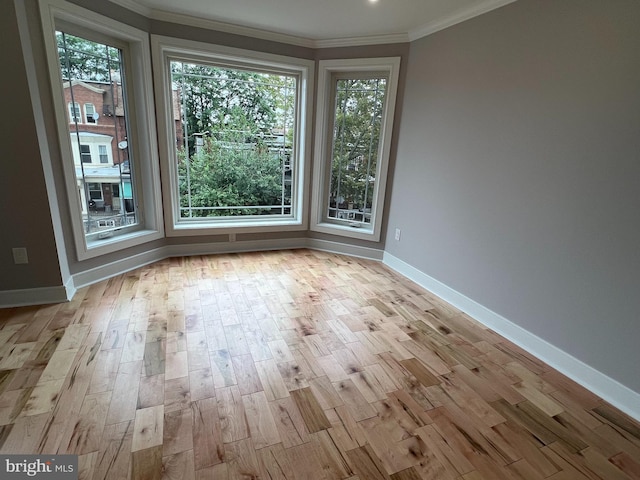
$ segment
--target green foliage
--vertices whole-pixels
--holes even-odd
[[[183,212],[183,216],[228,216],[277,214],[288,213],[290,204],[290,187],[284,176],[284,159],[291,146],[294,116],[295,78],[286,76],[172,61],[171,68],[174,87],[179,94],[187,143],[179,151],[178,173],[180,180],[179,191],[181,207],[191,207]],[[278,149],[274,143],[272,133],[277,131],[290,139],[281,141]],[[269,207],[285,203],[286,209]],[[198,139],[204,139],[204,145],[197,146]]]
[[[238,119],[238,111],[251,125],[251,131],[269,133],[272,129],[292,127],[293,111],[293,93],[294,79],[290,77],[236,69],[231,69],[198,64],[175,62],[171,63],[172,76],[175,87],[180,91],[184,113],[184,127],[188,142],[189,152],[193,153],[195,148],[193,133],[213,133],[227,128]]]
[[[81,80],[101,82],[109,82],[116,79],[112,78],[113,72],[120,72],[120,53],[117,48],[98,43],[62,32],[56,32],[56,36],[63,80]]]
[[[334,137],[332,155],[330,193],[330,206],[353,209],[371,209],[376,170],[381,122],[384,104],[386,80],[379,78],[365,78],[363,79],[341,79],[337,81],[333,130]]]
[[[179,161],[178,170],[181,207],[193,207],[191,216],[199,217],[222,216],[257,215],[281,213],[280,209],[272,210],[271,206],[281,204],[283,193],[283,166],[281,156],[273,152],[261,142],[247,142],[247,138],[254,138],[256,132],[251,128],[255,126],[238,109],[232,111],[233,121],[225,128],[217,129],[215,134],[204,139],[204,145],[188,158],[183,147],[179,152]],[[210,207],[248,207],[246,208],[222,208],[214,209]],[[263,205],[266,208],[249,208]],[[189,211],[183,211],[185,216],[189,216]]]

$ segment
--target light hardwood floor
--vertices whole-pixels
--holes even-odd
[[[81,479],[161,478],[177,479],[400,480],[431,479],[640,479],[640,425],[562,375],[465,315],[377,262],[308,250],[296,250],[169,259],[82,289],[69,304],[0,310],[0,453],[78,453]]]

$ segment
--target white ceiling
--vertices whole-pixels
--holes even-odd
[[[148,17],[200,26],[208,26],[225,31],[230,31],[297,44],[311,46],[353,45],[386,42],[397,42],[413,40],[499,7],[516,0],[378,0],[374,2],[367,0],[110,0]],[[238,32],[232,26],[242,27]]]

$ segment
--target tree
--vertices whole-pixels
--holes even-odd
[[[179,62],[172,62],[171,66],[174,88],[180,92],[184,128],[187,140],[178,153],[179,194],[182,207],[190,207],[182,212],[184,216],[258,215],[283,212],[290,204],[290,185],[286,182],[285,163],[291,149],[294,115],[295,79],[289,76]],[[272,206],[280,206],[277,212]]]
[[[283,90],[293,78],[245,70],[224,68],[205,65],[173,61],[171,65],[173,80],[180,92],[184,117],[184,128],[189,140],[188,149],[193,154],[195,146],[192,134],[214,133],[227,129],[232,121],[232,111],[239,108],[254,132],[271,133],[271,130],[284,123],[285,114],[292,112],[283,110],[286,100]]]
[[[120,71],[120,53],[117,48],[98,43],[66,33],[58,31],[56,36],[63,80],[81,80],[103,82],[119,81],[119,72],[117,79],[112,78],[114,72]]]
[[[362,79],[337,79],[333,130],[334,136],[333,140],[329,207],[363,211],[362,219],[366,218],[364,212],[371,208],[377,163],[379,139],[384,102],[386,81],[382,78],[366,78]]]

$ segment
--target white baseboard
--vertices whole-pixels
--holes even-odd
[[[383,257],[383,263],[467,314],[481,323],[532,354],[549,365],[637,420],[640,420],[640,393],[634,391],[548,342],[426,274],[405,262],[386,252]]]
[[[81,288],[129,271],[136,269],[154,262],[162,260],[168,257],[166,250],[167,247],[160,247],[105,264],[72,275],[76,287]]]
[[[77,288],[75,284],[74,279],[71,275],[65,283],[64,286],[66,293],[66,301],[70,301],[76,293],[77,289]]]
[[[191,244],[172,245],[167,247],[168,257],[180,257],[184,256],[250,252],[277,250],[283,250],[301,248],[307,248],[306,242],[307,238],[289,238],[287,239],[271,239],[244,241],[222,242]]]
[[[88,270],[73,275],[74,285],[78,288],[83,287],[170,257],[179,257],[227,253],[234,253],[307,248],[378,260],[382,260],[382,250],[308,238],[291,238],[289,239],[272,239],[245,241],[223,242],[171,245],[162,247],[125,258]]]
[[[312,238],[308,238],[306,244],[306,248],[333,253],[337,253],[357,257],[373,260],[382,261],[384,251],[380,249],[347,244],[331,241]]]
[[[70,300],[75,292],[75,289],[70,290],[67,286],[61,285],[60,286],[1,291],[0,292],[0,308],[8,308],[34,305],[58,303],[66,302]]]

